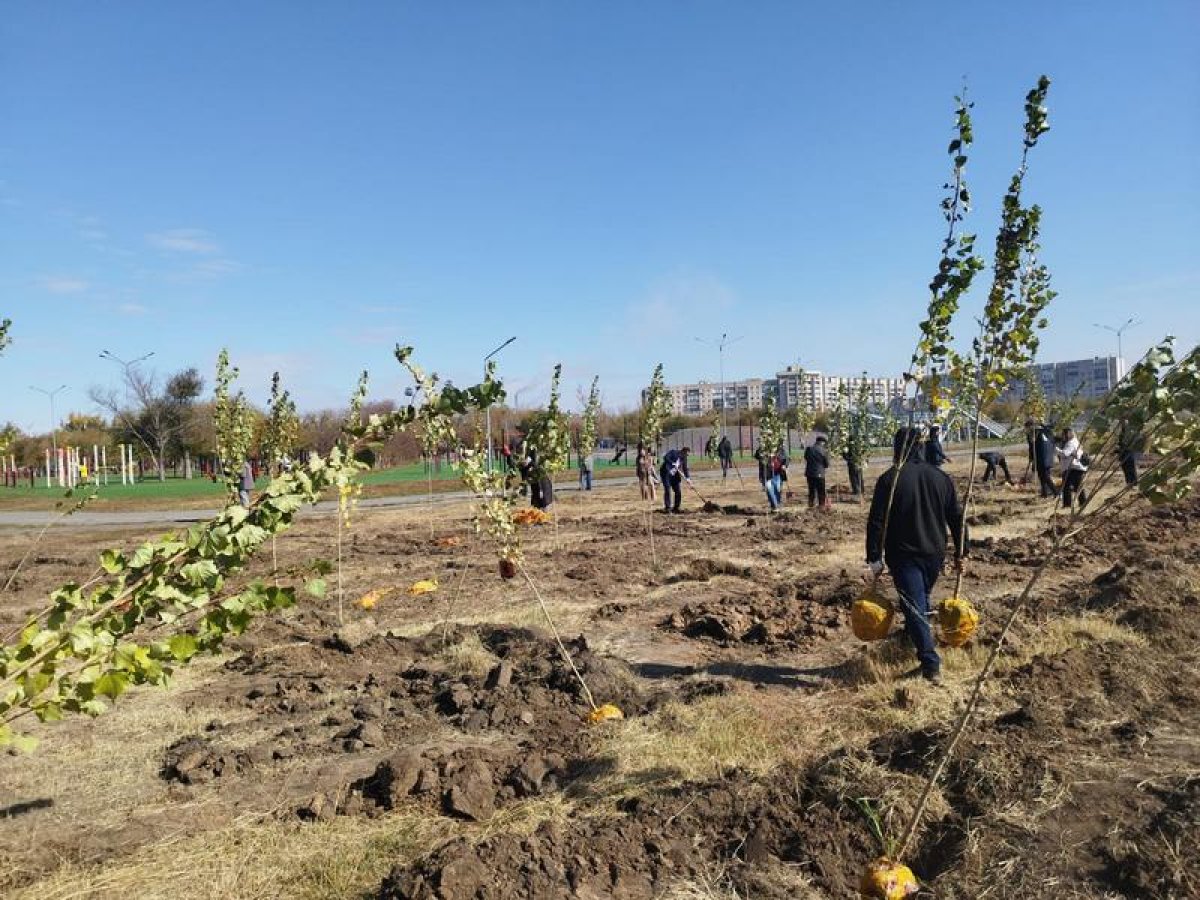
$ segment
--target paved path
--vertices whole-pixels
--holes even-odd
[[[96,512],[84,510],[64,518],[56,511],[0,511],[0,527],[37,528],[58,518],[57,528],[117,528],[159,524],[186,524],[211,518],[219,512],[217,508],[205,509],[153,509],[126,511]],[[403,508],[429,504],[429,495],[415,494],[389,497],[368,498],[359,501],[359,506],[369,508]],[[594,483],[595,490],[636,485],[636,478],[632,475],[597,479]],[[469,500],[472,495],[466,491],[453,491],[433,494],[436,505]],[[742,478],[751,486],[756,475],[755,463],[741,463]],[[337,503],[323,500],[307,511],[320,514],[334,512]],[[697,471],[694,481],[706,481],[720,479],[719,469]],[[571,493],[580,490],[577,480],[555,485],[555,493]],[[891,462],[886,456],[871,457],[869,465],[876,467]],[[1025,449],[1023,445],[1000,448],[1010,455]],[[952,453],[953,458],[966,455],[960,450]],[[793,461],[793,469],[802,461]]]

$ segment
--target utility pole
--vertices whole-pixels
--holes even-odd
[[[493,468],[493,458],[491,428],[490,410],[490,406],[485,410],[486,428],[486,464],[489,475]],[[485,378],[487,373],[487,364],[489,360],[503,349],[516,340],[517,336],[512,336],[484,357],[483,364]]]
[[[726,346],[741,340],[745,336],[740,336],[729,339],[727,333],[723,333],[718,341],[710,341],[696,336],[695,341],[711,346],[717,346],[719,355],[719,369],[721,400],[721,437],[724,437],[726,429],[726,398],[725,383],[723,371],[723,355]]]
[[[57,423],[54,408],[54,404],[55,396],[60,392],[68,388],[65,384],[52,390],[48,390],[31,385],[30,389],[47,396],[49,400],[50,414],[51,423],[52,459],[57,462],[57,454],[56,433]]]

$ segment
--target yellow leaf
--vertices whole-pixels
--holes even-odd
[[[368,592],[359,599],[356,604],[366,611],[372,609],[377,605],[378,601],[382,599],[387,595],[392,592],[393,588],[378,588]]]
[[[416,596],[436,591],[438,587],[437,579],[431,579],[427,580],[420,580],[414,583],[409,587],[408,592],[411,596]]]

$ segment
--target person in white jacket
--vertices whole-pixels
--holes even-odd
[[[1061,446],[1056,451],[1063,464],[1062,503],[1063,508],[1071,508],[1076,495],[1081,507],[1087,503],[1087,497],[1081,486],[1088,466],[1084,462],[1084,454],[1081,444],[1072,429],[1065,428],[1062,435]]]

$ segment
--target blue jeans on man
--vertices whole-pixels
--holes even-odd
[[[930,678],[939,675],[941,662],[937,652],[930,622],[931,614],[929,596],[942,570],[944,557],[938,556],[915,556],[887,560],[898,594],[905,621],[905,630],[917,653],[923,677]]]

